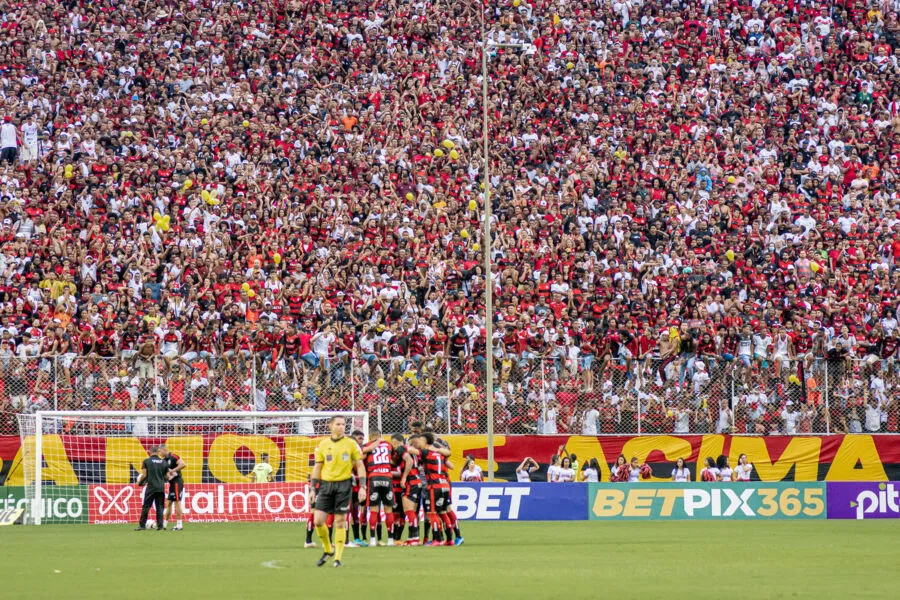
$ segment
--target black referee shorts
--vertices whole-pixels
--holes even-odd
[[[350,479],[342,481],[334,482],[322,481],[316,496],[315,510],[321,511],[330,514],[348,514],[350,510],[352,494],[352,484]]]

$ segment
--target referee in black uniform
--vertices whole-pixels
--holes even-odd
[[[152,455],[143,461],[141,474],[138,480],[138,485],[146,485],[139,525],[136,531],[142,531],[146,529],[146,524],[151,506],[155,506],[156,511],[157,529],[163,532],[166,476],[169,469],[169,462],[160,447],[154,445],[151,449]]]

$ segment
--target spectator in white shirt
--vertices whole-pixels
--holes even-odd
[[[555,454],[551,456],[551,461],[550,465],[547,470],[547,474],[546,478],[547,482],[559,482],[559,471],[560,473],[559,459],[558,455]]]
[[[539,465],[535,460],[530,457],[526,457],[516,469],[517,482],[531,482],[531,474],[535,471],[539,469]]]
[[[6,116],[3,123],[0,127],[0,162],[4,161],[11,165],[15,164],[18,151],[18,132],[10,116]]]
[[[737,466],[733,469],[733,479],[736,481],[750,481],[753,469],[753,465],[749,462],[746,454],[743,453],[739,455]]]
[[[545,411],[543,426],[543,434],[557,434],[557,420],[558,412],[555,404],[551,404]]]
[[[780,415],[785,425],[785,434],[790,435],[795,435],[797,432],[797,425],[800,418],[800,413],[797,412],[793,403],[789,401]]]
[[[476,463],[473,457],[469,456],[466,460],[465,464],[460,474],[460,480],[464,482],[483,482],[483,471]]]
[[[680,406],[674,409],[674,433],[681,434],[687,434],[690,430],[690,418],[692,411],[686,406]]]
[[[556,482],[565,483],[575,481],[575,471],[572,467],[572,460],[567,456],[563,458],[559,467]]]
[[[719,481],[728,482],[732,481],[733,471],[729,464],[727,456],[723,455],[720,455],[717,460],[718,478]]]
[[[591,483],[591,482],[595,483],[599,482],[600,469],[599,464],[596,458],[593,458],[585,462],[581,474],[581,481]]]
[[[877,433],[881,431],[882,421],[881,417],[882,413],[882,406],[876,397],[870,397],[867,402],[865,412],[865,431],[868,433]]]
[[[27,163],[36,160],[38,156],[39,130],[33,119],[29,117],[22,125],[21,129],[23,140],[21,157],[22,161]]]
[[[682,483],[691,482],[691,475],[690,471],[687,467],[683,458],[679,457],[676,461],[675,466],[672,471],[672,481]]]
[[[593,406],[585,411],[582,428],[582,435],[598,435],[598,429],[597,425],[599,417],[599,412],[596,407]]]
[[[331,351],[331,347],[336,339],[332,326],[328,325],[320,335],[314,337],[312,341],[312,351],[318,356],[320,364],[324,364],[327,372],[330,366],[329,356]]]

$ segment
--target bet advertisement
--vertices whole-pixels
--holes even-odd
[[[462,520],[497,521],[549,521],[584,520],[587,512],[587,501],[586,484],[570,483],[551,484],[545,483],[457,483],[452,486],[453,504],[457,517]]]
[[[781,519],[825,519],[827,514],[826,483],[732,483],[728,482],[683,484],[675,483],[656,484],[639,482],[616,484],[589,484],[589,520],[633,520],[688,519],[715,520],[754,519],[758,520]]]

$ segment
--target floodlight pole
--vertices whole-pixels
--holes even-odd
[[[485,280],[485,326],[486,348],[486,375],[485,379],[486,397],[488,482],[493,482],[495,474],[494,445],[494,413],[493,370],[494,366],[493,349],[493,288],[491,223],[492,215],[489,152],[488,70],[487,65],[488,44],[486,34],[484,11],[486,7],[481,8],[482,91],[483,117],[483,162],[484,214],[483,237]],[[525,44],[511,44],[491,43],[489,46],[503,48],[522,48]]]

